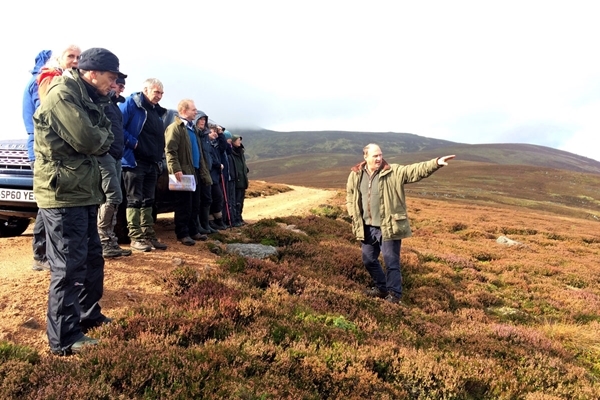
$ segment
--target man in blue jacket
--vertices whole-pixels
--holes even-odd
[[[158,104],[163,95],[163,85],[158,79],[150,78],[145,81],[142,92],[133,93],[119,106],[123,114],[124,151],[122,161],[124,186],[127,200],[126,216],[127,220],[128,233],[131,240],[131,249],[145,252],[155,249],[166,249],[167,245],[159,241],[154,230],[153,208],[157,181],[163,161],[165,142],[163,116],[167,110]]]
[[[22,114],[25,127],[28,137],[27,144],[29,161],[33,170],[35,158],[33,149],[34,139],[34,126],[33,115],[40,104],[40,99],[38,90],[37,77],[41,69],[52,56],[51,50],[43,50],[36,56],[34,68],[31,71],[32,76],[26,87],[24,92]],[[37,271],[50,270],[46,255],[46,246],[45,231],[42,222],[42,218],[36,217],[33,233],[33,264],[32,269]]]

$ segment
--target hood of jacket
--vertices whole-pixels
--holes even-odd
[[[52,55],[52,51],[50,50],[43,50],[38,53],[38,54],[35,59],[35,65],[31,72],[32,75],[37,75],[43,67],[51,57]]]
[[[205,129],[208,128],[208,115],[204,112],[200,110],[198,110],[196,115],[193,121],[195,127],[196,125],[198,120],[202,118],[206,118],[206,122]]]

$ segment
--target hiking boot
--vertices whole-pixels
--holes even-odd
[[[109,244],[104,244],[103,246],[102,244],[102,249],[103,257],[106,258],[113,258],[120,257],[123,255],[121,251],[120,250],[115,248]]]
[[[152,250],[152,246],[144,239],[139,239],[141,240],[135,240],[131,242],[130,247],[132,249],[138,251],[147,252]]]
[[[83,336],[83,337],[74,343],[73,344],[70,349],[73,354],[78,354],[85,346],[89,346],[96,345],[100,342],[96,339],[94,339],[87,336]]]
[[[390,293],[386,296],[385,296],[384,300],[387,302],[395,304],[401,304],[401,298],[391,293]]]
[[[113,248],[119,251],[120,251],[122,256],[130,256],[132,253],[132,251],[128,249],[121,248],[118,244],[113,244]]]
[[[192,246],[196,243],[191,237],[187,236],[179,239],[177,240],[184,245],[188,246]]]
[[[382,290],[375,286],[370,288],[365,291],[365,295],[370,296],[368,297],[386,298],[387,295],[388,297],[388,292]]]
[[[169,246],[165,244],[160,242],[158,239],[153,238],[147,240],[153,249],[166,250],[168,247]]]
[[[65,350],[52,350],[52,353],[59,356],[67,356],[73,354],[77,354],[81,352],[84,347],[89,346],[96,345],[100,342],[96,339],[94,339],[84,335],[84,336],[74,343],[68,348]]]
[[[191,236],[191,239],[198,241],[205,241],[209,238],[204,234],[198,233],[196,234]]]
[[[48,261],[46,259],[45,261],[39,260],[34,259],[33,261],[32,270],[37,271],[50,271],[50,266]]]
[[[215,218],[213,222],[213,227],[218,230],[227,230],[228,228],[224,223],[222,218]]]

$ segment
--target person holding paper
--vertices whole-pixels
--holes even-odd
[[[204,162],[200,145],[200,139],[198,131],[193,122],[197,109],[193,100],[185,99],[179,102],[177,109],[179,115],[174,120],[165,130],[165,151],[168,173],[174,175],[177,180],[181,182],[184,175],[191,175],[195,177],[196,183],[201,179],[202,173],[207,173],[206,168],[202,168]],[[195,191],[177,191],[177,201],[174,213],[175,231],[178,242],[191,247],[198,240],[207,240],[207,236],[198,232],[196,221],[200,212],[200,192],[197,188]]]

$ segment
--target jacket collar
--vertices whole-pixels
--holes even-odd
[[[366,165],[366,161],[362,161],[351,168],[352,171],[356,173],[360,173],[365,167]],[[391,169],[390,165],[383,159],[382,161],[382,165],[380,169],[380,172],[386,171]]]
[[[144,95],[143,92],[137,92],[135,93],[134,93],[130,96],[133,100],[137,107],[143,110],[145,110],[143,104],[144,99]],[[162,107],[158,104],[157,105],[156,103],[155,108],[159,116],[163,117],[167,111],[166,109]]]

